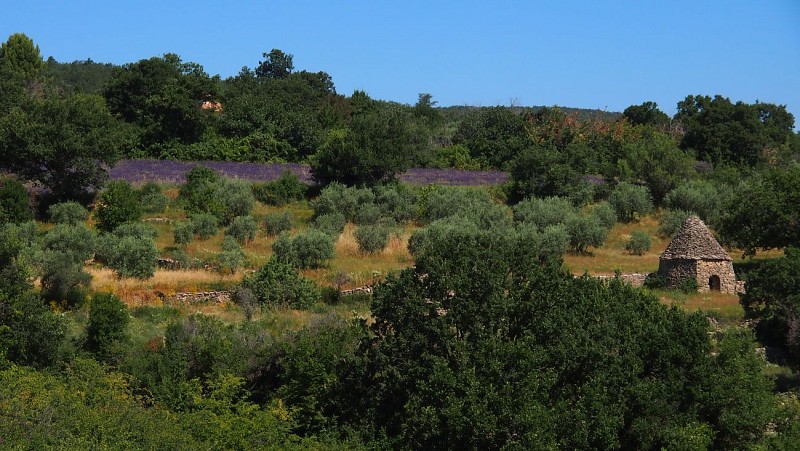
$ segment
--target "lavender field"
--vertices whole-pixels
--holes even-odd
[[[119,179],[126,180],[132,183],[141,183],[151,181],[162,183],[183,183],[185,173],[198,164],[214,169],[224,176],[262,182],[276,179],[286,170],[290,170],[306,183],[311,183],[311,174],[309,166],[301,164],[222,162],[190,162],[159,160],[122,160],[109,170],[109,175],[112,180]],[[489,185],[498,185],[508,181],[508,173],[497,171],[476,171],[449,169],[413,168],[399,176],[400,180],[407,183],[424,185],[431,184],[472,186]]]

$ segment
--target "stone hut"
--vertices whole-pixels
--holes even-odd
[[[725,293],[736,293],[736,280],[731,258],[717,241],[703,222],[696,216],[689,216],[672,240],[660,258],[658,273],[664,280],[668,287],[675,288],[688,279],[695,279],[700,292],[717,291]]]

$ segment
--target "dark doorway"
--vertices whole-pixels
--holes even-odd
[[[712,291],[720,291],[720,280],[719,276],[715,275],[712,275],[709,279],[709,289]]]

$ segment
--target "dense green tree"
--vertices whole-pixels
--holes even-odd
[[[715,164],[732,163],[739,165],[755,166],[768,160],[770,152],[789,146],[794,125],[794,117],[785,107],[767,103],[746,104],[740,101],[734,104],[727,98],[717,95],[713,97],[698,95],[690,95],[678,104],[678,112],[674,118],[680,121],[685,132],[681,141],[681,147],[695,150],[698,158]]]
[[[0,44],[0,69],[4,69],[16,74],[28,84],[42,80],[45,65],[40,53],[38,45],[35,45],[29,37],[22,33],[15,33],[10,36],[6,42]]]
[[[57,200],[85,199],[86,193],[100,188],[107,177],[106,168],[114,164],[128,145],[128,132],[109,115],[102,98],[81,94],[63,97],[28,98],[19,106],[0,118],[0,167],[15,173],[29,180],[36,181],[50,189]]]
[[[666,126],[669,122],[670,118],[663,112],[659,109],[657,103],[650,101],[646,101],[639,105],[632,105],[626,108],[623,112],[623,117],[629,121],[633,125],[650,125],[660,127]]]
[[[150,156],[159,156],[159,146],[173,142],[188,144],[199,140],[207,128],[208,116],[214,113],[198,108],[201,102],[216,95],[218,90],[218,82],[207,75],[201,66],[195,63],[181,61],[177,55],[169,53],[161,57],[155,57],[128,64],[116,70],[106,85],[103,93],[110,112],[129,123],[136,124],[141,130],[141,140],[145,147],[150,148]]]
[[[627,223],[633,221],[637,215],[644,215],[649,213],[653,210],[653,206],[649,190],[645,187],[622,182],[614,189],[609,198],[609,202],[614,208],[619,219]]]
[[[89,318],[86,328],[86,349],[93,353],[105,361],[112,360],[115,347],[127,340],[127,328],[130,318],[126,305],[115,295],[108,293],[97,293],[92,296],[89,306]]]
[[[57,224],[65,224],[74,225],[85,222],[89,216],[89,212],[80,204],[76,202],[65,202],[51,205],[48,209],[48,215],[51,222]]]
[[[649,190],[654,202],[658,205],[662,203],[664,196],[683,182],[696,176],[694,165],[694,158],[684,151],[678,148],[674,140],[667,134],[648,127],[643,127],[639,138],[623,144],[620,149],[624,158],[616,162],[620,168],[619,175],[622,180],[633,182],[643,182]]]
[[[569,163],[566,155],[552,146],[546,145],[537,145],[523,149],[510,164],[510,180],[509,197],[512,202],[517,202],[529,197],[568,196],[581,189],[582,183],[579,173],[574,170]]]
[[[0,178],[0,224],[7,223],[21,223],[33,220],[33,213],[31,209],[29,197],[27,190],[22,183],[12,178]]]
[[[123,236],[114,243],[111,258],[107,263],[108,266],[116,271],[118,277],[123,278],[148,279],[153,277],[157,266],[158,250],[153,239],[145,236]]]
[[[86,60],[78,60],[67,63],[63,63],[56,61],[51,55],[46,62],[46,73],[53,78],[54,83],[71,92],[76,91],[93,94],[101,94],[105,85],[118,67],[110,63],[99,63],[94,61],[90,58]]]
[[[472,157],[481,162],[481,166],[488,168],[503,169],[525,148],[530,144],[525,127],[525,120],[521,115],[514,113],[510,108],[499,107],[481,108],[475,110],[465,117],[453,137],[453,144],[461,144],[467,147]]]
[[[320,294],[319,289],[314,282],[305,278],[291,265],[281,262],[273,257],[267,264],[263,266],[255,273],[245,277],[242,284],[253,292],[262,308],[276,307],[307,308],[320,300]]]
[[[255,69],[255,73],[258,78],[271,79],[283,79],[289,76],[294,69],[293,60],[293,55],[285,53],[278,49],[272,49],[269,53],[263,52],[264,61],[259,62],[259,66]]]
[[[125,223],[139,220],[142,214],[141,203],[138,193],[133,189],[129,182],[122,180],[115,180],[108,183],[101,195],[94,213],[95,218],[97,222],[97,228],[103,231],[110,232]]]
[[[782,248],[788,246],[800,246],[800,211],[797,207],[800,203],[800,165],[795,164],[785,168],[772,168],[761,174],[757,174],[742,181],[735,189],[725,207],[721,212],[721,226],[718,230],[723,241],[744,250],[746,255],[754,255],[757,249]]]
[[[371,185],[394,180],[396,175],[408,169],[415,160],[419,150],[412,132],[407,114],[396,108],[386,108],[354,117],[349,129],[335,129],[330,131],[311,164],[312,176],[319,183],[325,185],[335,181],[348,185]]]

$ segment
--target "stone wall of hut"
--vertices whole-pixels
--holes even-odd
[[[711,277],[715,275],[719,277],[720,283],[720,292],[725,293],[737,293],[735,272],[731,261],[721,260],[701,260],[697,262],[696,278],[700,292],[706,292],[710,290],[710,286],[709,281]]]
[[[696,260],[686,259],[667,259],[661,258],[659,264],[658,275],[664,280],[666,288],[678,288],[684,280],[697,278]]]

